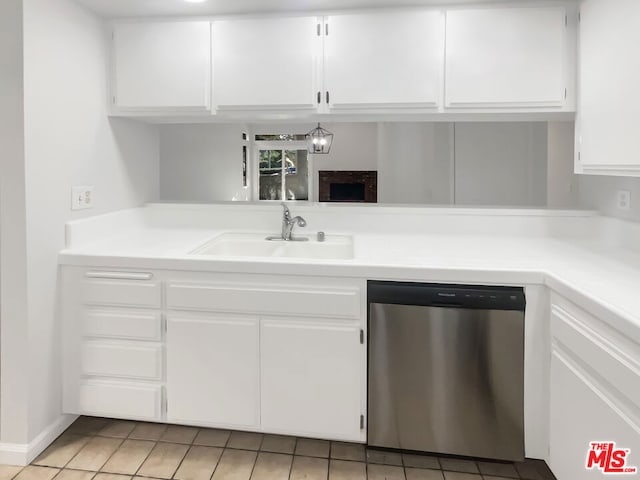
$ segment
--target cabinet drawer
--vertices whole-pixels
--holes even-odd
[[[139,340],[160,341],[162,336],[162,324],[161,315],[159,312],[140,310],[118,310],[96,309],[90,308],[85,310],[83,317],[84,335],[90,337],[97,337]]]
[[[360,288],[335,288],[309,285],[302,288],[298,286],[278,285],[269,286],[259,285],[201,284],[181,284],[175,283],[167,285],[167,308],[172,309],[270,314],[283,314],[328,317],[360,318],[362,301]]]
[[[91,305],[116,305],[155,308],[161,307],[161,287],[159,282],[144,280],[110,279],[104,278],[90,278],[84,281],[82,295],[83,303]]]
[[[87,341],[82,346],[82,355],[81,366],[82,374],[87,375],[121,377],[154,380],[160,380],[162,376],[162,347],[158,345],[145,345],[123,344],[95,341]]]
[[[162,415],[162,387],[154,385],[141,385],[125,383],[90,381],[82,381],[79,386],[78,414],[88,414],[98,416],[114,418],[125,418],[153,420],[160,420]]]
[[[562,344],[563,348],[573,354],[581,364],[613,386],[626,396],[636,407],[640,407],[640,348],[624,348],[613,338],[609,338],[606,333],[597,329],[598,321],[587,313],[565,304],[561,305],[553,304],[551,310],[551,332],[555,342]]]

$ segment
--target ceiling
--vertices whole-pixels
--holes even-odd
[[[101,16],[110,18],[125,17],[183,16],[202,15],[225,15],[255,13],[299,12],[312,11],[330,11],[350,9],[443,4],[454,4],[487,3],[487,0],[206,0],[202,3],[188,3],[183,0],[75,0]],[[519,3],[526,0],[497,0],[502,2]]]

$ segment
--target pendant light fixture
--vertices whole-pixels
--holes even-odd
[[[305,135],[305,139],[307,143],[307,152],[313,154],[327,154],[330,150],[334,135],[320,126],[319,122],[317,127]]]

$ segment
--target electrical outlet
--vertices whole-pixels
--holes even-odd
[[[72,187],[71,204],[71,210],[88,209],[93,208],[93,186],[78,186]]]
[[[617,209],[624,211],[629,211],[631,208],[631,192],[627,190],[619,190],[617,193]]]

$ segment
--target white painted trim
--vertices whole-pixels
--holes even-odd
[[[0,465],[14,465],[23,466],[27,465],[32,461],[43,451],[63,432],[79,417],[76,415],[61,415],[58,419],[47,427],[35,437],[32,441],[27,444],[7,443],[0,443]]]
[[[29,464],[26,460],[27,456],[28,444],[20,444],[0,443],[0,465],[14,465],[23,466]]]
[[[620,176],[635,177],[640,176],[640,165],[616,165],[594,164],[585,165],[582,161],[579,165],[581,169],[576,172],[589,175],[599,175]]]

